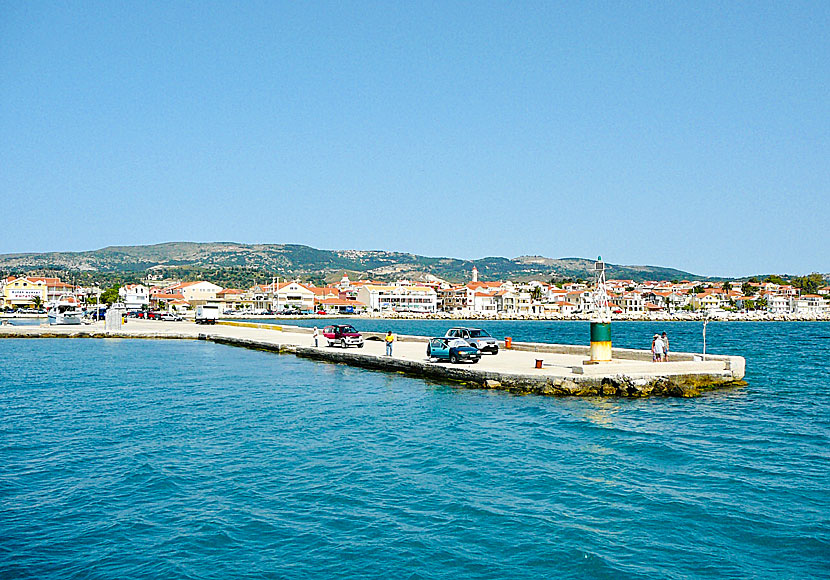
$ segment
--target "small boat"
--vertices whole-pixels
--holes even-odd
[[[47,316],[50,325],[81,325],[82,319],[84,313],[78,306],[73,297],[68,297],[61,296],[57,301],[53,302],[48,305]]]

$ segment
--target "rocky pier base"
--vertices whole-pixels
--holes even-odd
[[[745,381],[724,375],[710,375],[692,374],[646,377],[630,377],[625,375],[607,376],[576,376],[572,378],[551,377],[480,370],[472,366],[441,364],[365,354],[355,350],[339,350],[289,345],[281,345],[253,340],[206,335],[199,335],[200,339],[223,344],[268,351],[293,354],[297,356],[334,363],[345,364],[373,370],[402,373],[411,376],[453,382],[469,388],[500,390],[514,394],[571,397],[615,397],[638,398],[654,396],[687,398],[700,396],[704,392],[747,385]]]
[[[499,390],[511,393],[569,397],[696,397],[707,391],[744,386],[745,360],[740,356],[710,356],[703,360],[691,353],[673,353],[673,362],[662,364],[648,361],[648,352],[614,349],[616,361],[603,365],[586,364],[587,346],[520,343],[507,350],[504,345],[497,356],[488,355],[478,364],[453,364],[431,360],[426,357],[424,337],[400,337],[395,347],[395,356],[385,356],[383,343],[367,333],[366,347],[346,349],[314,346],[309,329],[259,325],[247,323],[206,328],[189,322],[130,322],[120,331],[106,331],[103,326],[59,327],[0,326],[0,338],[196,339],[234,346],[294,355],[330,363],[345,364],[377,371],[392,372],[443,382],[451,382],[471,388]]]

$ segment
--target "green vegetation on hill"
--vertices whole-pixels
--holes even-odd
[[[406,278],[422,280],[429,275],[452,282],[469,281],[473,266],[477,266],[480,280],[543,280],[590,279],[593,260],[578,258],[555,259],[537,256],[522,256],[517,258],[489,257],[476,260],[466,260],[444,257],[428,257],[405,253],[374,250],[321,250],[302,245],[282,244],[261,244],[172,242],[145,246],[114,246],[88,252],[61,252],[0,255],[0,271],[10,274],[39,273],[55,273],[66,279],[105,281],[112,284],[137,282],[148,272],[170,278],[189,279],[205,278],[223,286],[246,287],[257,282],[268,282],[274,276],[307,280],[317,283],[335,281],[345,272],[352,278],[368,278],[383,280]],[[635,281],[683,279],[699,280],[704,278],[680,270],[651,266],[628,266],[607,264],[607,275],[611,278],[631,279]]]

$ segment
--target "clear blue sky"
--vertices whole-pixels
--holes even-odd
[[[234,241],[256,243],[299,243],[327,249],[383,249],[466,258],[523,255],[602,257],[612,263],[665,265],[707,275],[830,271],[830,2],[723,3],[337,2],[0,2],[0,18],[0,252],[74,250],[169,241]]]

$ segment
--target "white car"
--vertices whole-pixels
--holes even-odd
[[[471,346],[475,347],[481,352],[488,352],[494,354],[498,354],[499,348],[497,340],[490,335],[487,331],[475,328],[457,327],[447,331],[445,335],[447,337],[460,338],[464,340]]]

